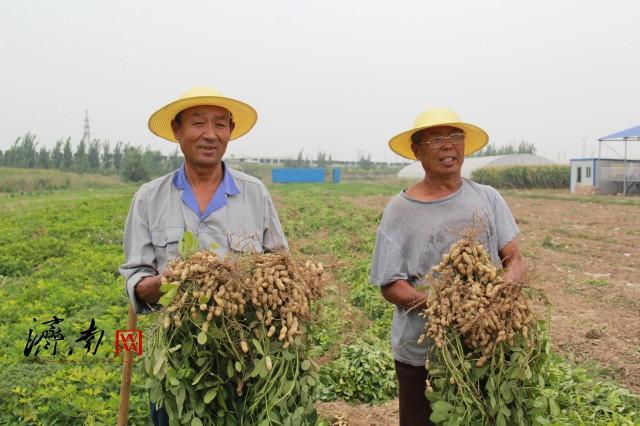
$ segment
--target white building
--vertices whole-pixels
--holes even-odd
[[[617,194],[622,193],[626,184],[626,190],[627,194],[636,193],[640,193],[640,160],[626,160],[626,168],[624,159],[620,159],[579,158],[570,160],[571,171],[570,186],[571,193],[580,192],[589,192],[592,190],[602,194]]]
[[[523,165],[550,165],[555,163],[545,158],[532,154],[511,154],[507,155],[474,157],[465,158],[461,171],[462,177],[470,179],[473,171],[480,168],[487,167]],[[414,180],[418,180],[424,178],[424,171],[420,162],[416,161],[400,170],[397,176],[401,179]]]

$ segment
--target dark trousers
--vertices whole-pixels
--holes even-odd
[[[169,420],[168,415],[164,407],[158,408],[156,409],[155,403],[151,402],[150,404],[151,414],[151,419],[154,426],[169,426]]]
[[[428,420],[431,413],[430,404],[425,395],[426,388],[427,370],[423,367],[417,367],[402,363],[396,360],[395,365],[399,386],[399,426],[430,426],[434,424]]]

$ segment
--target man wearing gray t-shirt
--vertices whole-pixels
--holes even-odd
[[[489,141],[486,132],[477,126],[461,121],[455,112],[441,109],[425,111],[416,118],[413,128],[392,138],[389,143],[391,149],[403,157],[420,161],[425,172],[425,178],[393,197],[385,209],[378,233],[372,262],[371,283],[381,287],[382,295],[395,306],[391,336],[391,343],[399,385],[399,404],[400,426],[429,425],[430,407],[425,395],[425,382],[427,375],[425,364],[429,349],[428,344],[418,345],[417,341],[424,328],[424,319],[418,316],[420,309],[414,309],[425,295],[414,288],[471,225],[483,230],[476,238],[490,251],[494,263],[502,265],[506,270],[504,277],[507,282],[519,282],[525,279],[526,268],[517,243],[518,227],[504,199],[494,188],[469,181],[461,177],[461,169],[465,156],[482,148]]]

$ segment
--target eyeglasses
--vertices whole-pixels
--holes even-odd
[[[445,136],[436,136],[432,137],[426,141],[420,142],[418,144],[427,144],[434,149],[438,149],[444,146],[448,139],[452,145],[457,145],[463,143],[465,138],[465,133],[453,133],[447,137]]]

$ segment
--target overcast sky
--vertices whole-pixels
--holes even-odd
[[[28,131],[36,134],[41,144],[51,147],[57,139],[70,136],[75,144],[82,137],[85,108],[89,110],[92,137],[171,151],[176,145],[153,136],[147,129],[148,115],[192,86],[212,86],[255,107],[260,115],[254,131],[229,145],[228,154],[294,156],[302,149],[312,159],[322,149],[337,159],[356,159],[360,153],[370,153],[375,161],[390,161],[400,159],[387,148],[389,138],[410,128],[416,115],[428,107],[448,107],[458,111],[463,120],[482,126],[498,146],[523,139],[536,145],[539,153],[554,161],[597,154],[597,137],[640,124],[640,1],[611,1],[327,1],[53,1],[4,1],[0,6],[0,150],[6,150],[16,138]],[[622,154],[623,144],[611,145]]]

